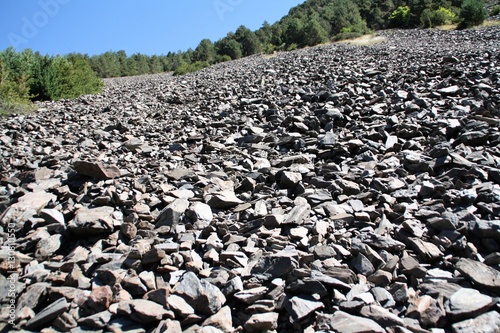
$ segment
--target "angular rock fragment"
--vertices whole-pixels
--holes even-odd
[[[104,180],[117,178],[121,177],[121,173],[119,169],[115,166],[106,166],[99,162],[96,163],[84,161],[75,161],[73,164],[73,168],[79,173],[83,175],[88,176],[100,180]]]
[[[115,210],[113,207],[103,206],[104,207],[90,208],[82,208],[77,211],[75,217],[68,224],[68,229],[75,234],[79,236],[86,236],[111,233],[114,229],[113,214]]]

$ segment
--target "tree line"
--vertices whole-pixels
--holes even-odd
[[[237,30],[214,42],[204,38],[195,49],[150,56],[138,53],[128,56],[125,51],[112,51],[93,56],[78,54],[48,57],[28,49],[18,53],[11,48],[0,53],[0,109],[38,100],[54,100],[99,92],[103,86],[101,78],[117,77],[170,72],[179,75],[198,70],[213,64],[261,53],[270,53],[316,45],[335,40],[357,37],[374,30],[390,28],[434,27],[445,24],[458,23],[459,28],[465,28],[482,23],[487,16],[483,0],[309,0],[291,9],[287,15],[272,25],[265,21],[260,29],[253,31],[242,25]]]

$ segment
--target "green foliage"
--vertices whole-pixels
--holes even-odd
[[[216,47],[218,55],[226,55],[230,57],[232,59],[238,59],[242,57],[243,55],[242,45],[237,41],[235,40],[234,35],[235,34],[228,34],[228,36],[227,36],[216,43]]]
[[[320,44],[326,42],[328,39],[328,33],[323,27],[317,19],[311,19],[306,25],[304,29],[304,44],[310,46]]]
[[[304,33],[304,23],[301,19],[297,18],[291,18],[282,23],[284,27],[283,32],[283,42],[288,46],[293,45],[291,44],[303,45]]]
[[[247,56],[255,54],[260,53],[262,49],[260,42],[256,34],[244,26],[240,26],[236,31],[234,37],[235,39],[241,46],[243,56]]]
[[[461,29],[467,28],[478,25],[482,24],[487,17],[488,13],[484,6],[484,2],[481,0],[464,0],[462,4],[459,16],[460,18],[460,22],[458,28]]]
[[[500,5],[496,5],[498,6],[495,6],[491,9],[490,14],[491,17],[495,16],[500,14]]]
[[[103,83],[96,75],[89,64],[89,58],[80,54],[70,54],[64,57],[59,56],[55,57],[42,56],[27,49],[19,53],[10,48],[0,53],[0,100],[1,108],[11,110],[30,109],[31,100],[55,100],[63,98],[73,98],[83,94],[90,94],[100,92],[103,87]]]
[[[211,65],[207,62],[202,61],[198,61],[190,64],[185,62],[181,65],[174,71],[174,75],[182,75],[200,70]]]
[[[411,19],[411,11],[409,6],[400,6],[394,10],[389,17],[390,22],[393,27],[397,27],[404,28],[409,27]]]
[[[369,30],[366,23],[361,16],[358,6],[350,0],[337,0],[330,5],[327,18],[328,18],[331,24],[331,35],[334,36],[342,32],[342,29],[349,28],[353,32],[363,34],[368,32]]]
[[[216,55],[217,55],[215,47],[213,43],[208,39],[203,39],[197,47],[194,52],[194,59],[195,61],[199,61],[211,63],[215,62]]]
[[[429,8],[425,9],[420,17],[421,23],[423,27],[430,28],[442,25],[454,23],[457,18],[456,14],[449,9],[440,6],[437,10],[432,10]]]

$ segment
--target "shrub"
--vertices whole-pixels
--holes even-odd
[[[481,0],[465,0],[462,4],[459,16],[460,18],[460,22],[458,28],[463,29],[482,24],[488,15],[487,11],[484,6],[484,2]]]
[[[411,21],[411,11],[409,6],[400,6],[394,10],[389,17],[390,24],[394,27],[408,27]]]
[[[423,27],[429,28],[430,27],[434,27],[447,24],[450,24],[456,21],[456,15],[449,9],[442,7],[438,7],[440,8],[436,10],[428,9],[430,8],[424,10],[420,18]]]
[[[500,5],[496,5],[498,6],[495,6],[491,9],[490,16],[495,16],[500,14]]]
[[[207,62],[201,61],[197,61],[197,62],[189,64],[190,63],[185,62],[175,69],[174,74],[174,75],[178,76],[180,75],[184,75],[188,73],[195,72],[211,65]]]

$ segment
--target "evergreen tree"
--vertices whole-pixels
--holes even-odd
[[[243,56],[247,56],[261,52],[261,45],[258,38],[256,34],[244,26],[240,26],[235,33],[235,40],[241,45]]]
[[[463,29],[482,24],[486,18],[488,14],[487,10],[485,9],[483,0],[464,0],[463,4],[462,4],[459,17],[460,17],[459,29]]]
[[[324,28],[319,22],[317,18],[312,18],[314,19],[309,20],[304,29],[304,41],[305,45],[311,46],[323,43],[328,40],[328,35]]]
[[[214,63],[215,62],[216,54],[216,50],[214,44],[208,39],[203,39],[199,44],[195,50],[194,53],[193,57],[195,61],[201,61],[210,63]]]
[[[237,41],[235,40],[234,36],[235,35],[230,33],[230,34],[222,39],[216,43],[217,54],[221,56],[227,55],[228,56],[232,59],[238,59],[242,57],[243,56],[243,52],[241,44]]]

